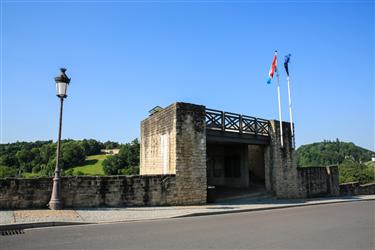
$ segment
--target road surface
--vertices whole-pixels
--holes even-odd
[[[374,217],[374,201],[356,202],[262,211],[231,214],[160,220],[122,223],[45,228],[25,230],[24,234],[9,236],[0,236],[0,249],[374,249]]]

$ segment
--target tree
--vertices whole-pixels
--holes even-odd
[[[106,175],[110,175],[123,174],[130,175],[139,173],[139,158],[140,146],[137,138],[130,143],[124,144],[126,145],[121,146],[120,151],[118,155],[111,156],[107,158],[107,159],[103,161],[103,169]]]
[[[119,143],[111,141],[106,141],[104,144],[105,149],[115,149],[119,147]]]
[[[16,158],[20,167],[19,169],[19,173],[26,172],[30,172],[32,168],[31,161],[33,160],[33,156],[32,152],[28,150],[22,149],[16,153]]]
[[[70,141],[62,144],[61,155],[60,162],[61,160],[61,166],[63,169],[68,168],[73,166],[82,165],[85,161],[86,156],[84,150],[78,142]]]
[[[113,156],[110,156],[106,159],[104,160],[102,164],[103,166],[103,170],[106,175],[116,175],[121,174],[121,169],[124,168],[126,163],[124,162],[122,158],[117,155]]]
[[[93,139],[90,139],[88,140],[85,139],[81,141],[80,144],[84,150],[86,156],[87,155],[93,155],[100,154],[102,149],[104,148],[104,144]]]
[[[346,160],[344,163],[339,165],[339,182],[341,183],[354,182],[358,182],[362,184],[373,182],[375,181],[374,172],[373,166],[367,166],[364,164],[358,163],[351,160]]]
[[[332,142],[326,140],[322,142],[305,145],[302,146],[297,149],[298,165],[303,167],[306,166],[322,166],[335,164],[339,164],[343,163],[345,159],[350,159],[357,163],[363,162],[370,161],[372,156],[375,152],[359,147],[352,143],[342,142],[337,139]]]

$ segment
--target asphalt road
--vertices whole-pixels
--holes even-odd
[[[374,225],[375,221],[374,201],[357,202],[314,206],[232,214],[137,222],[78,226],[44,228],[25,230],[25,234],[9,236],[0,236],[0,249],[374,249]]]

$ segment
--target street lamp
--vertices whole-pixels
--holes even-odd
[[[61,196],[61,173],[60,175],[61,170],[59,164],[60,156],[61,134],[62,123],[63,103],[64,100],[67,96],[67,89],[70,82],[70,77],[69,79],[65,73],[66,69],[61,67],[61,72],[59,76],[55,77],[56,87],[56,92],[57,96],[60,100],[59,128],[58,135],[57,147],[56,156],[56,163],[53,181],[53,186],[52,191],[51,198],[48,205],[50,209],[55,210],[60,210],[63,206]]]

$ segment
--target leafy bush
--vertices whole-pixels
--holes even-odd
[[[373,182],[375,181],[374,172],[373,166],[357,163],[353,161],[349,160],[348,160],[341,164],[339,166],[339,182],[341,183],[354,182],[358,182],[362,184]]]
[[[71,168],[69,169],[63,171],[63,176],[74,176],[74,169]]]
[[[0,166],[0,178],[12,177],[16,177],[17,175],[18,174],[16,169],[11,168],[4,166]]]

